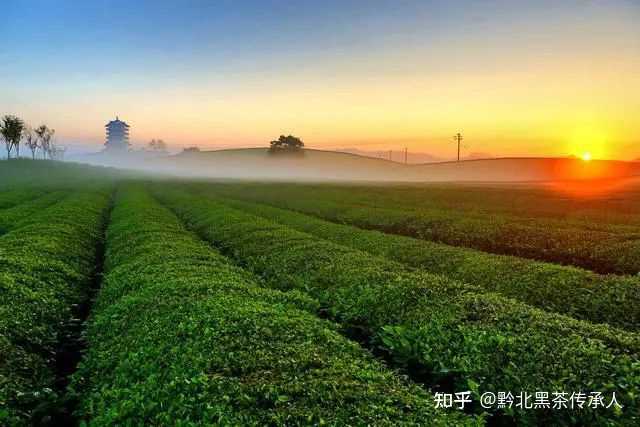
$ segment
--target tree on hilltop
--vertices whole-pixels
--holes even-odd
[[[286,136],[282,135],[277,139],[270,142],[270,152],[294,152],[301,151],[304,146],[303,142],[300,138],[290,135]]]

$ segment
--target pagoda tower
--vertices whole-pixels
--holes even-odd
[[[129,125],[123,121],[120,121],[117,116],[116,119],[106,124],[106,134],[105,151],[128,151],[130,143],[129,142]]]

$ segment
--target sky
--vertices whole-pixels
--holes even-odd
[[[203,149],[264,146],[281,134],[295,134],[311,147],[323,149],[346,147],[369,151],[405,148],[447,159],[456,155],[452,134],[463,132],[463,155],[482,153],[493,156],[558,156],[591,154],[593,158],[635,159],[640,155],[640,1],[585,1],[402,1],[350,0],[244,1],[64,1],[3,0],[0,22],[0,114],[16,114],[32,124],[46,123],[55,128],[59,144],[99,151],[104,141],[104,124],[116,116],[130,124],[132,141],[139,145],[153,138],[162,138],[174,149],[198,144]]]

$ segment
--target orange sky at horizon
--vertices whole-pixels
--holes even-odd
[[[495,156],[579,156],[588,151],[594,158],[631,159],[640,157],[640,147],[634,139],[639,127],[626,116],[640,117],[639,99],[628,96],[633,79],[598,69],[599,75],[585,82],[572,80],[572,76],[561,75],[550,85],[546,74],[473,75],[456,77],[451,85],[450,76],[392,80],[378,79],[373,90],[369,84],[354,81],[332,91],[313,88],[302,90],[280,88],[222,95],[203,89],[201,93],[147,94],[144,103],[128,105],[123,109],[116,99],[110,109],[132,126],[131,139],[139,143],[161,137],[175,148],[192,145],[210,148],[265,146],[281,133],[298,135],[310,146],[324,149],[353,147],[368,151],[408,148],[412,151],[426,152],[447,159],[455,155],[455,145],[451,137],[457,130],[464,133],[463,154],[486,153]],[[85,140],[99,145],[103,140],[103,125],[110,117],[103,118],[104,104],[86,121],[61,123],[61,138]],[[172,99],[171,110],[154,107],[163,105],[166,99]],[[90,106],[85,105],[83,111],[93,112]],[[592,81],[601,81],[607,84],[593,85]]]

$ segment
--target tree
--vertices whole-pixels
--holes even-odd
[[[46,125],[42,125],[35,130],[35,131],[40,141],[40,145],[39,145],[43,152],[43,158],[52,158],[52,142],[51,142],[56,130],[48,128]]]
[[[7,159],[11,159],[11,152],[14,146],[19,157],[19,146],[23,131],[25,126],[22,120],[15,116],[5,114],[0,125],[0,132],[5,142],[7,153]]]
[[[300,138],[290,135],[287,136],[281,135],[278,139],[270,142],[270,152],[293,152],[300,151],[304,147],[304,143]]]
[[[167,146],[165,142],[161,139],[153,139],[147,144],[147,149],[150,151],[167,153]]]
[[[35,132],[30,126],[26,126],[23,132],[23,137],[25,141],[25,145],[29,148],[32,154],[32,159],[35,159],[36,153],[39,146],[38,140],[38,136]]]

